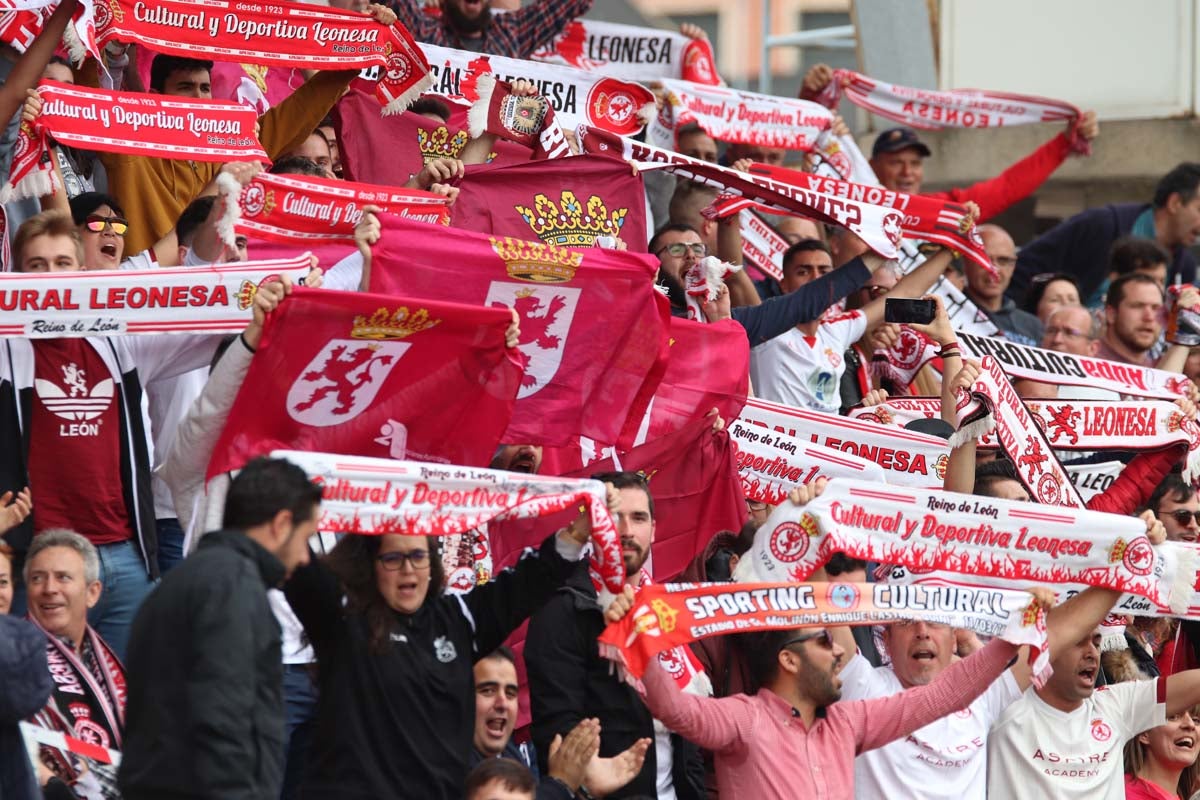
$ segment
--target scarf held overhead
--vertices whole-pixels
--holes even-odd
[[[159,52],[186,58],[204,58],[223,61],[246,61],[270,67],[347,70],[380,67],[381,76],[375,92],[386,114],[400,113],[430,85],[429,67],[408,31],[399,23],[385,27],[366,14],[284,0],[271,3],[250,3],[237,0],[158,0],[153,4],[137,0],[98,0],[95,10],[97,43],[101,46],[111,41],[143,44]]]
[[[827,109],[812,102],[669,79],[660,81],[665,93],[662,106],[648,130],[647,137],[654,145],[670,149],[675,147],[676,130],[684,124],[697,123],[710,137],[723,141],[808,152],[815,147],[819,136],[832,125],[832,113]]]
[[[639,81],[673,78],[709,85],[721,84],[710,43],[705,39],[693,39],[671,30],[641,27],[581,18],[570,22],[553,42],[529,56],[535,61],[564,65],[587,71],[597,72],[626,80]]]

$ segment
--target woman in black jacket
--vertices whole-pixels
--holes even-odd
[[[375,800],[380,797],[458,800],[461,796],[471,750],[475,711],[473,663],[489,653],[559,588],[575,568],[591,528],[581,520],[545,540],[537,552],[527,552],[515,566],[463,595],[445,595],[442,590],[443,573],[436,538],[394,535],[345,537],[324,560],[314,558],[286,584],[286,597],[303,625],[318,657],[319,705],[309,764],[301,792],[302,799]]]

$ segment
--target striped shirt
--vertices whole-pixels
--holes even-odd
[[[418,42],[526,60],[535,51],[548,44],[560,34],[569,22],[585,13],[591,8],[593,0],[541,0],[518,10],[493,16],[482,39],[466,40],[448,26],[445,12],[440,18],[425,14],[421,0],[386,0],[386,5],[396,13],[399,20]]]

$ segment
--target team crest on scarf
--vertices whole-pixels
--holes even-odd
[[[430,320],[424,308],[410,312],[406,306],[392,311],[382,307],[370,317],[356,316],[348,339],[331,339],[304,369],[288,391],[286,404],[289,415],[298,422],[315,427],[338,425],[353,419],[370,407],[380,388],[405,352],[411,347],[411,343],[396,341],[437,325],[440,320]]]
[[[610,211],[602,198],[592,194],[584,205],[570,189],[562,191],[557,203],[545,194],[539,193],[534,197],[533,208],[516,204],[515,209],[537,237],[548,244],[564,247],[591,247],[597,236],[619,236],[628,212],[627,208],[615,208]]]
[[[638,99],[632,94],[627,83],[611,78],[606,78],[597,82],[590,90],[587,102],[593,119],[605,129],[624,135],[636,133],[643,125],[637,114],[640,110]]]
[[[548,104],[543,98],[526,96],[520,96],[509,94],[502,100],[499,117],[502,125],[518,137],[529,137],[536,136],[540,131],[547,114]]]
[[[505,306],[514,309],[519,316],[520,335],[518,347],[524,372],[517,398],[521,399],[533,395],[545,386],[555,374],[560,366],[567,338],[581,292],[578,288],[555,286],[532,286],[500,281],[492,281],[485,302],[488,306]]]

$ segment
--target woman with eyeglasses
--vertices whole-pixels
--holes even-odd
[[[346,535],[324,560],[315,558],[286,585],[285,593],[316,652],[319,701],[307,771],[299,796],[304,799],[371,800],[383,797],[457,800],[461,795],[475,723],[473,663],[489,653],[560,588],[575,568],[591,531],[585,516],[545,540],[537,552],[528,551],[517,564],[463,595],[443,593],[443,568],[436,537]]]
[[[1200,768],[1197,764],[1197,758],[1200,753],[1200,707],[1194,707],[1186,711],[1168,717],[1166,723],[1138,734],[1126,744],[1124,752],[1126,799],[1133,800],[1189,800],[1200,787]]]

